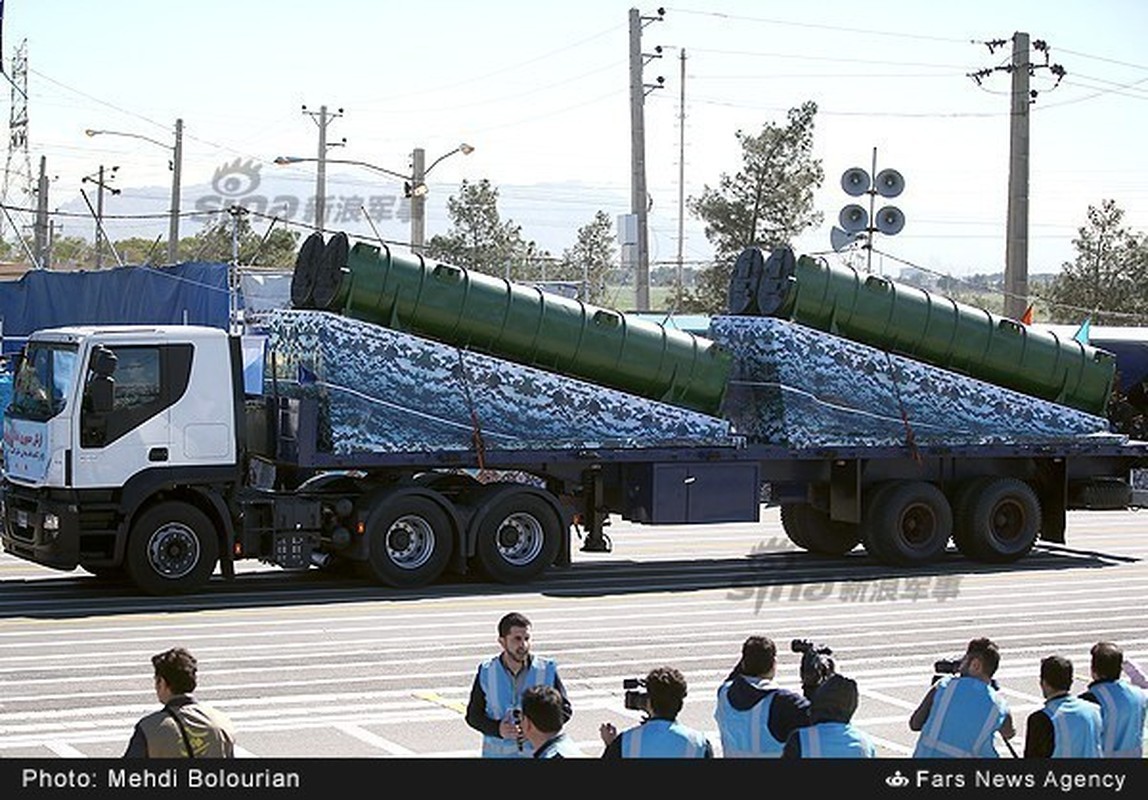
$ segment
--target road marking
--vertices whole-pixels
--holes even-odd
[[[394,756],[412,756],[415,752],[398,744],[377,735],[357,725],[347,724],[338,724],[333,726],[338,730],[363,742],[380,749]]]
[[[465,716],[466,710],[466,705],[460,701],[452,701],[445,698],[435,692],[414,692],[413,696],[419,699],[447,708]]]

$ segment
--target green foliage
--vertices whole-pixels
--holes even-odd
[[[279,227],[267,227],[261,232],[254,231],[247,215],[240,215],[236,221],[229,215],[222,215],[194,236],[181,239],[178,248],[178,260],[230,263],[235,259],[235,238],[238,244],[238,261],[240,265],[289,269],[294,267],[299,237],[299,233]]]
[[[1137,324],[1143,319],[1130,319],[1128,315],[1148,316],[1148,236],[1130,230],[1123,225],[1124,212],[1111,200],[1104,200],[1100,207],[1088,206],[1087,225],[1078,230],[1079,236],[1072,242],[1078,254],[1073,262],[1065,264],[1043,298],[1049,307],[1052,322],[1079,323],[1085,315],[1091,314],[1093,324]]]
[[[520,226],[510,220],[502,222],[497,208],[498,192],[486,178],[475,184],[464,179],[460,186],[460,195],[448,198],[447,208],[452,227],[448,233],[434,236],[426,243],[426,255],[430,258],[480,272],[513,280],[538,280],[542,272],[539,261],[547,255],[522,237]]]
[[[607,276],[616,267],[616,249],[612,221],[604,211],[598,210],[591,222],[579,228],[575,244],[564,251],[559,267],[559,279],[584,282],[584,289],[579,298],[593,304],[600,305],[608,303]]]
[[[705,234],[715,249],[715,263],[699,273],[696,287],[685,294],[680,310],[719,313],[725,310],[733,262],[745,247],[758,246],[768,250],[787,243],[807,228],[820,224],[823,215],[813,207],[813,191],[824,179],[820,160],[812,158],[814,123],[817,107],[811,100],[788,111],[786,126],[767,123],[756,137],[737,130],[736,137],[742,148],[742,166],[735,175],[722,173],[716,187],[704,186],[701,196],[688,198],[687,204],[691,212],[705,222]]]

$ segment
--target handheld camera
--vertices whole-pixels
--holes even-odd
[[[794,639],[791,643],[791,648],[793,652],[802,654],[800,672],[803,694],[808,699],[812,699],[812,695],[823,682],[835,673],[835,663],[831,656],[833,651],[830,647],[818,644],[808,639]]]
[[[647,705],[648,693],[642,690],[645,686],[645,678],[629,678],[623,680],[624,698],[624,707],[629,710],[646,711]]]

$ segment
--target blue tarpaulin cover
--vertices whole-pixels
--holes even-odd
[[[69,325],[98,324],[194,324],[227,328],[229,320],[228,265],[219,263],[191,262],[164,267],[128,266],[105,270],[68,272],[47,270],[31,270],[18,280],[0,282],[0,316],[5,352],[17,351],[29,334],[39,329]]]

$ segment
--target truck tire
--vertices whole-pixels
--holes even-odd
[[[158,504],[142,513],[132,526],[127,545],[126,566],[128,576],[141,591],[157,596],[183,594],[195,591],[206,584],[214,570],[219,556],[219,537],[215,527],[205,513],[188,503],[170,501]]]
[[[513,492],[496,496],[487,508],[478,510],[481,517],[477,530],[476,555],[483,572],[493,580],[507,584],[523,583],[539,575],[555,561],[561,546],[561,522],[553,507],[538,495],[528,492]]]
[[[792,541],[810,552],[832,556],[841,556],[853,550],[862,538],[859,525],[832,520],[827,513],[807,503],[782,505],[782,522],[787,534]]]
[[[952,511],[947,499],[938,487],[925,481],[895,482],[881,487],[871,501],[865,515],[863,538],[870,553],[885,563],[896,565],[915,565],[936,561],[943,555],[953,529]]]
[[[954,538],[963,554],[974,560],[996,563],[1007,563],[1021,558],[1031,550],[1039,533],[1041,521],[1041,505],[1036,493],[1028,483],[1016,478],[1003,477],[980,479],[959,495],[954,534]]]
[[[427,585],[441,576],[450,558],[453,547],[453,533],[449,517],[440,505],[428,497],[417,494],[403,494],[382,498],[371,512],[366,527],[369,546],[369,568],[371,576],[383,584],[398,588],[413,588]]]

